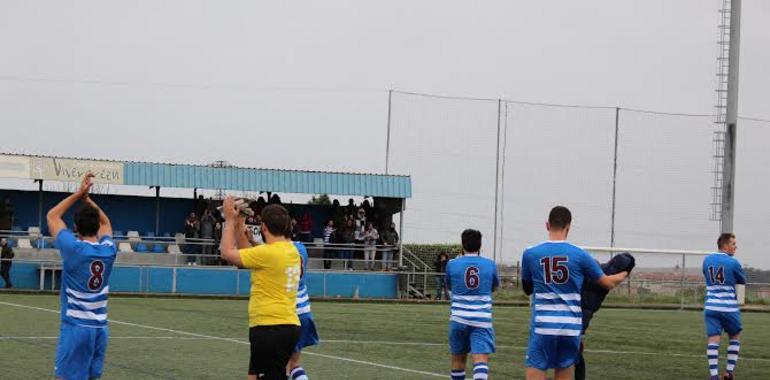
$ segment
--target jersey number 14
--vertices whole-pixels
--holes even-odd
[[[722,266],[715,267],[713,266],[709,266],[708,269],[710,279],[712,284],[724,284],[725,280],[724,275],[724,267]]]

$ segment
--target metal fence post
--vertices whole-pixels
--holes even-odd
[[[686,254],[682,254],[681,278],[680,293],[680,309],[684,309],[685,286],[686,261]]]

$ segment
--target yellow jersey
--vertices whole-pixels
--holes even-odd
[[[244,268],[251,269],[251,287],[248,311],[249,315],[249,327],[272,325],[300,325],[296,312],[296,295],[301,273],[301,260],[300,255],[293,243],[289,241],[281,241],[239,250],[240,257]]]

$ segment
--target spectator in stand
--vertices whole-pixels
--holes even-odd
[[[365,268],[368,270],[374,270],[374,266],[376,255],[376,244],[379,238],[378,231],[374,228],[372,223],[368,222],[366,225],[366,228],[363,235],[364,245],[364,252]]]
[[[391,224],[381,235],[383,243],[386,246],[382,252],[382,266],[383,270],[387,271],[391,269],[391,262],[394,256],[394,252],[397,250],[397,246],[399,241],[399,236],[396,230],[396,227],[394,223]]]
[[[355,243],[354,235],[354,230],[355,228],[353,220],[347,220],[343,227],[337,229],[335,233],[336,238],[335,242],[349,246]],[[344,259],[343,265],[343,269],[348,269],[352,270],[352,264],[349,263],[353,256],[352,252],[349,247],[345,247],[345,249],[339,250],[338,253],[340,259]]]
[[[365,220],[358,219],[358,216],[351,216],[353,223],[354,227],[353,234],[354,239],[354,243],[357,249],[353,251],[353,259],[360,260],[364,259],[364,252],[360,250],[364,244],[364,240]]]
[[[298,239],[299,235],[298,230],[297,221],[294,217],[291,220],[291,240],[294,241],[299,241]]]
[[[10,271],[12,264],[12,260],[15,255],[6,238],[1,238],[0,243],[1,249],[0,258],[2,261],[0,264],[0,274],[4,281],[4,287],[7,289],[12,288],[12,284],[10,278]]]
[[[323,253],[323,258],[326,259],[334,258],[336,255],[336,251],[329,247],[331,243],[336,243],[334,236],[336,231],[333,220],[329,220],[326,226],[323,231],[323,241],[325,246]],[[323,265],[326,270],[330,269],[332,262],[329,260],[324,260]]]
[[[448,299],[445,277],[446,270],[446,266],[449,260],[448,254],[441,252],[443,253],[439,253],[434,262],[434,269],[437,274],[435,276],[436,294],[435,299],[438,300],[444,299]]]
[[[9,230],[13,227],[14,221],[14,207],[9,197],[6,197],[4,201],[0,206],[0,230]]]
[[[203,239],[213,240],[211,241],[203,242],[202,251],[203,255],[214,255],[214,248],[215,226],[217,221],[212,212],[211,209],[206,209],[200,221],[200,237]],[[202,258],[202,264],[208,264],[214,261],[211,257],[207,256]]]
[[[183,230],[186,239],[199,239],[200,223],[195,212],[191,212],[187,219],[186,218]],[[198,251],[198,247],[194,244],[185,244],[184,253],[188,255],[187,262],[188,265],[197,265],[197,261],[195,255]]]
[[[357,207],[356,207],[353,199],[351,197],[348,201],[348,203],[345,208],[345,214],[351,216],[353,216],[357,210]]]
[[[261,225],[262,223],[260,215],[255,215],[255,216],[247,218],[245,223],[247,228],[251,233],[251,238],[255,245],[259,245],[264,244],[264,240],[261,231]]]
[[[312,241],[312,237],[313,221],[311,216],[308,212],[303,213],[298,222],[299,230],[299,241],[307,243]]]

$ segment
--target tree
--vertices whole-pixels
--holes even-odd
[[[332,203],[328,195],[326,194],[322,194],[318,196],[319,197],[313,196],[311,199],[308,203],[308,204],[313,205],[317,205],[330,206]]]

